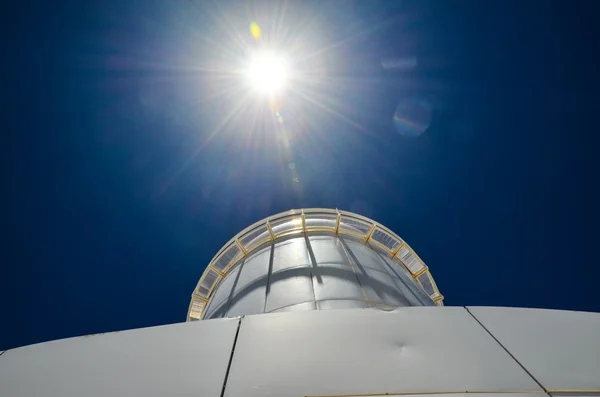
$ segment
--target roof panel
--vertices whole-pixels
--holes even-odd
[[[535,382],[468,313],[464,308],[412,307],[386,311],[371,309],[352,309],[335,311],[310,311],[290,313],[275,313],[245,317],[241,325],[225,391],[225,397],[277,396],[282,397],[344,395],[393,392],[398,393],[425,393],[439,391],[542,391]]]
[[[600,314],[583,312],[513,308],[487,307],[468,307],[470,311],[529,372],[548,390],[594,390],[600,392]]]
[[[10,350],[0,357],[0,394],[4,397],[31,396],[58,397],[100,397],[113,396],[136,397],[192,396],[220,396],[239,319],[220,319],[208,321],[201,321],[59,340]]]

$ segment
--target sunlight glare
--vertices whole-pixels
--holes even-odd
[[[283,88],[286,78],[286,69],[285,64],[282,59],[272,52],[262,52],[254,55],[252,58],[247,72],[249,80],[254,87],[261,92],[271,94]]]

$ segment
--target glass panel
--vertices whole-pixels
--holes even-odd
[[[202,281],[198,290],[199,295],[206,297],[207,297],[212,287],[219,277],[218,273],[212,270],[209,270],[206,274],[205,272],[204,278]]]
[[[238,259],[238,257],[241,257],[241,252],[238,246],[234,243],[228,248],[224,251],[220,258],[219,257],[216,261],[212,263],[212,266],[221,271],[222,271],[233,261]]]
[[[376,229],[371,238],[373,240],[381,244],[387,248],[392,252],[397,248],[400,243],[397,239],[393,237],[386,232],[379,229]]]
[[[250,231],[243,236],[238,239],[242,245],[247,251],[262,243],[271,239],[271,237],[266,224],[261,226],[260,226],[255,229]]]
[[[205,302],[200,300],[193,300],[192,302],[192,306],[190,312],[190,318],[199,319],[201,318],[202,312],[205,306]]]
[[[295,231],[302,231],[302,218],[298,214],[293,216],[287,217],[283,219],[277,220],[270,222],[273,232],[276,236],[280,236]]]
[[[366,236],[371,228],[371,224],[361,220],[353,219],[343,216],[342,215],[340,223],[340,230],[352,232],[361,234]]]
[[[433,286],[429,277],[429,273],[425,272],[417,278],[419,282],[422,286],[425,291],[431,296],[435,294],[435,291]]]
[[[400,250],[396,256],[398,258],[405,264],[410,271],[414,274],[421,270],[424,266],[416,256],[412,252],[405,244]]]
[[[328,230],[335,231],[337,216],[330,214],[310,214],[305,217],[307,231],[308,230]]]

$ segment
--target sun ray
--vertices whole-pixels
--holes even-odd
[[[300,89],[298,89],[297,92],[302,98],[332,115],[335,116],[349,125],[361,131],[366,133],[371,134],[371,131],[347,117],[328,106],[318,101],[313,99],[305,93]]]
[[[204,141],[182,164],[165,182],[162,186],[160,193],[164,193],[174,179],[184,171],[187,167],[200,153],[213,138],[231,121],[233,121],[240,113],[239,111],[246,105],[251,95],[247,94],[227,115],[207,137]]]
[[[215,20],[221,24],[224,28],[224,32],[231,38],[238,48],[244,50],[247,46],[247,42],[242,36],[239,32],[239,29],[236,29],[235,24],[228,17],[226,13],[219,11],[219,8],[215,1],[211,2],[215,5],[215,11],[209,11]]]
[[[277,24],[275,30],[275,37],[279,38],[283,38],[284,37],[283,30],[288,5],[288,0],[284,0],[280,8],[281,10],[281,14],[277,16]]]
[[[237,106],[232,109],[228,114],[221,122],[208,136],[202,144],[195,153],[194,157],[217,135],[227,124],[228,122],[232,121],[235,117],[240,115],[240,110],[246,105],[250,98],[250,94],[247,94],[240,102]]]
[[[356,39],[380,29],[398,19],[397,17],[395,18],[391,18],[386,21],[382,21],[375,25],[358,32],[343,39],[333,43],[325,47],[318,49],[311,53],[303,57],[298,60],[299,62],[303,62],[326,52],[332,50]]]

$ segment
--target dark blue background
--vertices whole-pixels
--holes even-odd
[[[208,261],[231,236],[256,220],[294,207],[329,207],[355,211],[379,221],[405,238],[428,264],[448,305],[498,305],[600,311],[597,295],[597,168],[598,70],[594,2],[508,1],[369,1],[297,2],[298,14],[286,15],[272,3],[109,1],[21,3],[3,13],[1,171],[2,200],[0,262],[0,349],[72,336],[184,321],[191,292]],[[278,14],[290,37],[299,36],[305,54],[325,49],[302,66],[316,72],[313,89],[318,103],[325,103],[339,115],[295,99],[293,91],[282,112],[295,137],[285,152],[268,122],[250,128],[252,112],[267,113],[257,105],[240,113],[208,139],[240,99],[234,95],[218,97],[232,81],[222,67],[242,55],[232,33],[248,36],[248,22],[257,19],[267,34]],[[392,118],[397,101],[407,97],[424,99],[435,108],[430,129],[418,139],[403,137],[394,130]],[[384,71],[379,62],[386,57],[417,58],[415,69]],[[287,166],[292,161],[296,164],[296,175]]]

